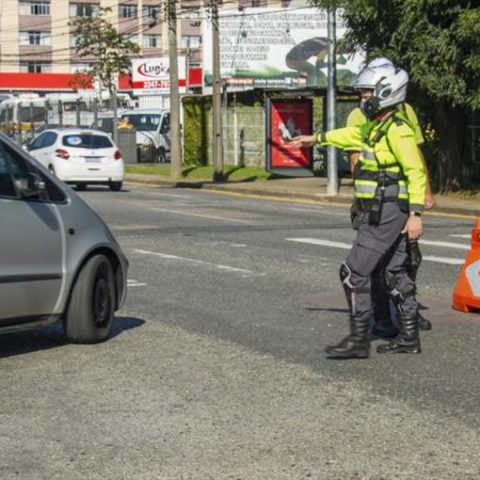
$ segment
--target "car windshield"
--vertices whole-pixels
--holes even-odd
[[[78,148],[100,149],[103,148],[111,148],[113,145],[110,139],[106,136],[98,135],[88,133],[82,134],[73,134],[64,136],[62,142],[64,146]]]
[[[122,118],[128,119],[129,123],[133,125],[136,130],[143,131],[155,131],[160,123],[161,115],[160,113],[156,114],[133,114],[123,115]]]

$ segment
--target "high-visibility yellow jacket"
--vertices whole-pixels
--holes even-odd
[[[415,139],[414,131],[402,117],[401,112],[393,112],[385,119],[371,121],[359,126],[342,128],[323,133],[317,134],[317,141],[323,146],[331,145],[340,148],[360,151],[359,162],[359,169],[355,176],[354,185],[356,198],[365,199],[370,199],[374,197],[378,187],[385,183],[387,178],[387,185],[398,184],[398,199],[408,202],[410,211],[424,211],[426,175]]]
[[[406,103],[402,103],[396,107],[399,113],[401,113],[401,118],[406,120],[409,126],[414,130],[415,136],[415,140],[418,146],[423,144],[425,140],[419,124],[417,116],[413,108],[410,104]],[[358,126],[368,122],[367,118],[359,107],[357,107],[351,111],[347,119],[346,125],[347,127]]]

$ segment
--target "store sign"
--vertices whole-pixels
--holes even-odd
[[[325,10],[307,7],[303,8],[273,8],[246,8],[241,11],[235,10],[221,10],[219,14],[220,66],[222,79],[230,86],[249,88],[280,88],[327,87],[327,15]],[[337,85],[350,85],[353,78],[359,71],[364,61],[364,54],[341,53],[341,40],[344,36],[346,29],[340,14],[338,14],[336,33],[338,43],[337,52]],[[205,86],[212,86],[212,22],[203,22],[204,28],[203,40],[204,78]]]
[[[312,149],[292,147],[288,140],[298,135],[310,135],[312,132],[312,101],[308,99],[287,99],[269,100],[267,101],[267,130],[266,128],[267,137],[266,141],[267,163],[266,168],[271,171],[284,171],[290,174],[295,170],[306,170],[311,171],[312,167]]]
[[[135,94],[169,94],[170,90],[170,65],[168,57],[158,57],[160,58],[137,59],[132,61],[132,84]],[[186,79],[186,70],[185,57],[178,57],[179,93],[185,93]]]

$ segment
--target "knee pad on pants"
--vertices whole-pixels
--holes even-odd
[[[352,315],[355,315],[356,311],[355,293],[355,289],[351,282],[352,271],[346,262],[341,264],[339,272],[340,277],[350,309]]]
[[[341,282],[345,286],[343,287],[348,286],[351,290],[353,287],[351,283],[351,278],[352,272],[350,268],[347,263],[343,262],[340,267],[339,273]]]
[[[405,300],[407,298],[415,295],[415,288],[410,289],[405,291],[405,284],[402,289],[401,282],[404,275],[394,273],[386,271],[385,274],[385,281],[387,292],[390,296],[392,300],[397,306],[403,303]]]

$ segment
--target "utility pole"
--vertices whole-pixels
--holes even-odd
[[[180,133],[180,103],[179,88],[178,71],[177,48],[177,29],[176,0],[167,0],[168,37],[169,39],[169,59],[170,81],[170,108],[171,130],[171,172],[170,174],[172,179],[180,179],[182,171],[182,157]]]
[[[328,48],[328,69],[327,74],[328,78],[327,85],[327,130],[332,130],[336,128],[336,17],[336,10],[330,7],[327,11],[327,26]],[[329,146],[327,149],[327,194],[332,195],[336,195],[338,190],[337,152],[335,147]]]
[[[187,39],[187,44],[185,61],[186,81],[186,85],[185,90],[187,95],[189,92],[189,87],[190,89],[189,80],[190,60],[190,36],[188,36]]]
[[[214,169],[213,182],[223,181],[223,145],[222,122],[221,99],[221,85],[220,62],[219,28],[218,7],[218,0],[210,0],[212,21],[212,42],[213,64],[213,87],[212,110],[212,160]]]

